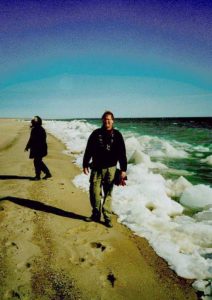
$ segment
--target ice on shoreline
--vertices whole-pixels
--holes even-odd
[[[206,158],[201,160],[201,162],[206,163],[210,165],[212,165],[212,155],[211,155],[207,157]]]
[[[206,185],[200,184],[188,188],[183,192],[181,198],[180,197],[180,202],[181,204],[195,210],[205,209],[203,208],[209,205],[211,205],[212,207],[212,189]]]

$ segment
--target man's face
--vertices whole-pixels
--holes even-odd
[[[106,130],[111,130],[113,127],[114,120],[113,120],[111,115],[106,115],[104,119],[103,120],[103,124]]]

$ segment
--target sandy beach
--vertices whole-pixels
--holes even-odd
[[[164,260],[157,256],[146,240],[134,235],[128,228],[116,222],[116,215],[113,216],[114,227],[110,230],[102,224],[84,222],[84,218],[91,213],[88,194],[76,188],[72,182],[73,178],[82,171],[73,163],[73,158],[62,153],[66,147],[54,137],[48,134],[49,155],[44,159],[53,174],[52,178],[35,182],[29,180],[34,176],[33,161],[28,159],[29,154],[23,150],[29,137],[29,123],[22,121],[6,119],[0,119],[0,126],[1,135],[0,146],[0,224],[1,228],[0,243],[0,299],[44,300],[49,299],[85,299],[100,300],[113,299],[172,300],[197,299],[197,295],[191,285],[192,281],[178,277],[168,266]]]

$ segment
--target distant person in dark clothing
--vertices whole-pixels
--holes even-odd
[[[43,171],[45,175],[42,179],[46,179],[52,177],[52,176],[49,170],[42,160],[47,154],[47,150],[46,135],[45,129],[42,126],[42,120],[39,116],[35,116],[31,121],[31,132],[29,140],[26,146],[25,151],[28,151],[30,148],[30,153],[29,157],[30,159],[34,159],[35,175],[36,176],[32,179],[35,180],[40,180],[41,171]]]
[[[101,217],[101,213],[102,211],[105,221],[105,225],[108,227],[112,227],[111,218],[111,209],[112,193],[116,171],[117,162],[119,162],[121,171],[120,175],[123,180],[126,176],[127,162],[125,144],[121,133],[117,130],[113,128],[114,118],[113,113],[107,110],[102,117],[102,127],[93,131],[88,140],[83,160],[83,171],[87,176],[89,173],[89,167],[91,168],[90,183],[90,200],[92,208],[92,213],[91,217],[85,219],[88,221],[92,221],[99,222]],[[102,192],[102,188],[104,193],[103,204],[101,204]]]

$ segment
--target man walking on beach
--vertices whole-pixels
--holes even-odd
[[[25,148],[25,151],[28,151],[30,148],[30,154],[29,158],[34,160],[35,174],[35,178],[34,176],[33,180],[40,180],[41,171],[43,171],[45,175],[42,179],[46,179],[52,177],[52,176],[49,170],[42,160],[43,157],[47,155],[47,151],[46,134],[45,130],[42,126],[42,120],[39,116],[35,116],[31,121],[31,132],[29,140]]]
[[[102,117],[102,127],[93,131],[88,140],[83,160],[83,171],[87,176],[89,173],[89,166],[91,167],[90,184],[90,201],[92,208],[92,216],[86,219],[88,221],[92,221],[99,222],[101,218],[101,213],[102,211],[105,221],[105,225],[108,227],[112,227],[111,218],[111,208],[112,192],[113,188],[117,162],[119,162],[121,171],[121,178],[126,178],[127,162],[125,144],[121,133],[117,130],[113,128],[114,116],[112,112],[106,111]],[[104,193],[103,198],[103,202],[101,205],[102,191],[102,187]],[[91,165],[89,163],[92,158]]]

